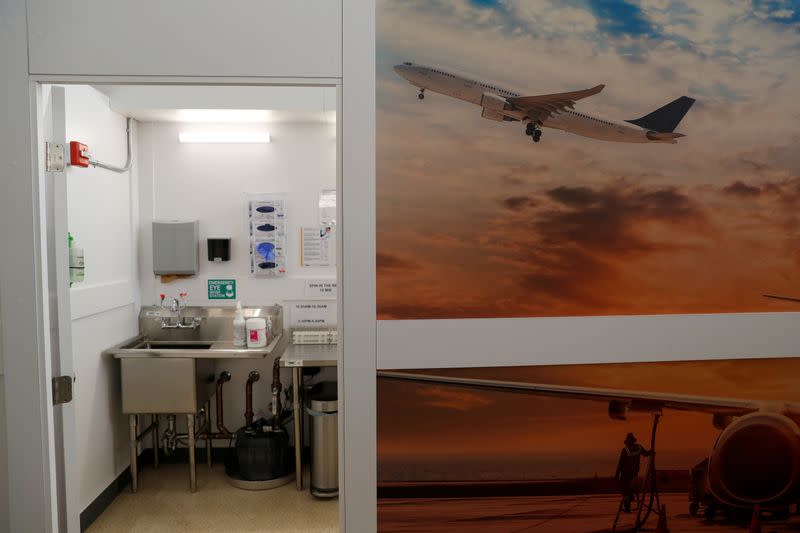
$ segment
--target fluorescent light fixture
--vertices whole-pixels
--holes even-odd
[[[272,117],[272,111],[268,110],[215,109],[178,109],[176,117],[179,122],[210,123],[265,123],[270,121]]]
[[[270,143],[271,141],[269,133],[263,132],[218,131],[198,131],[194,132],[183,132],[179,133],[179,141],[182,143]]]

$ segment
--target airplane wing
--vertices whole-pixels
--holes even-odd
[[[544,95],[517,97],[507,99],[515,107],[527,111],[530,119],[542,121],[553,114],[567,108],[573,108],[576,101],[595,95],[602,91],[605,85],[601,84],[589,89],[576,91]]]
[[[789,416],[798,416],[800,412],[800,405],[792,404],[781,404],[776,410],[773,402],[759,402],[750,400],[721,398],[610,389],[516,382],[456,377],[395,371],[378,371],[377,376],[387,379],[412,381],[419,383],[428,383],[534,395],[610,402],[610,411],[612,404],[630,411],[659,412],[664,408],[677,410],[702,412],[722,416],[740,416],[761,410],[767,406]]]
[[[768,294],[762,294],[763,297],[772,299],[781,300],[800,303],[800,298],[788,296]]]

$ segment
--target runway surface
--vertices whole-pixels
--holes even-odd
[[[475,532],[522,533],[526,532],[587,533],[610,532],[619,501],[619,497],[608,495],[585,495],[581,496],[543,496],[527,497],[416,499],[379,499],[378,512],[378,531],[404,533]],[[686,494],[664,494],[660,499],[667,509],[667,525],[671,533],[694,532],[722,533],[727,532],[748,532],[749,523],[733,523],[720,519],[709,523],[698,517],[691,517],[688,512],[688,499]],[[800,516],[792,516],[789,520],[774,521],[764,518],[761,530],[766,533],[800,532]],[[629,531],[635,519],[634,514],[621,516],[618,531]],[[644,531],[655,531],[655,518],[651,518]]]

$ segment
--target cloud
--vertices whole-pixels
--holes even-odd
[[[702,212],[692,202],[687,195],[673,188],[653,188],[629,187],[623,181],[600,189],[562,186],[545,192],[556,204],[535,214],[534,223],[544,242],[559,244],[567,242],[593,249],[623,253],[648,249],[657,243],[650,243],[636,229],[650,222],[660,222],[679,225],[689,221],[695,224],[703,224]]]
[[[518,211],[526,207],[531,207],[536,205],[536,201],[529,196],[519,195],[504,198],[501,203],[506,208],[513,211]]]
[[[727,194],[744,197],[755,197],[761,195],[761,188],[749,185],[748,185],[740,181],[734,183],[724,188],[723,187],[723,192]]]
[[[472,411],[476,409],[488,407],[493,404],[492,399],[483,394],[452,388],[441,386],[430,386],[417,389],[419,394],[423,396],[423,402],[426,406],[435,408],[462,411]]]
[[[378,253],[376,257],[376,267],[378,272],[382,272],[413,269],[414,268],[418,268],[418,265],[412,261],[390,253]]]
[[[600,22],[599,28],[613,35],[651,35],[656,33],[656,29],[643,12],[637,5],[621,0],[587,0],[587,6],[597,17]]]

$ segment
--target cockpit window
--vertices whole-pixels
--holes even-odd
[[[403,64],[407,66],[412,66],[412,63],[410,62],[404,62]]]

